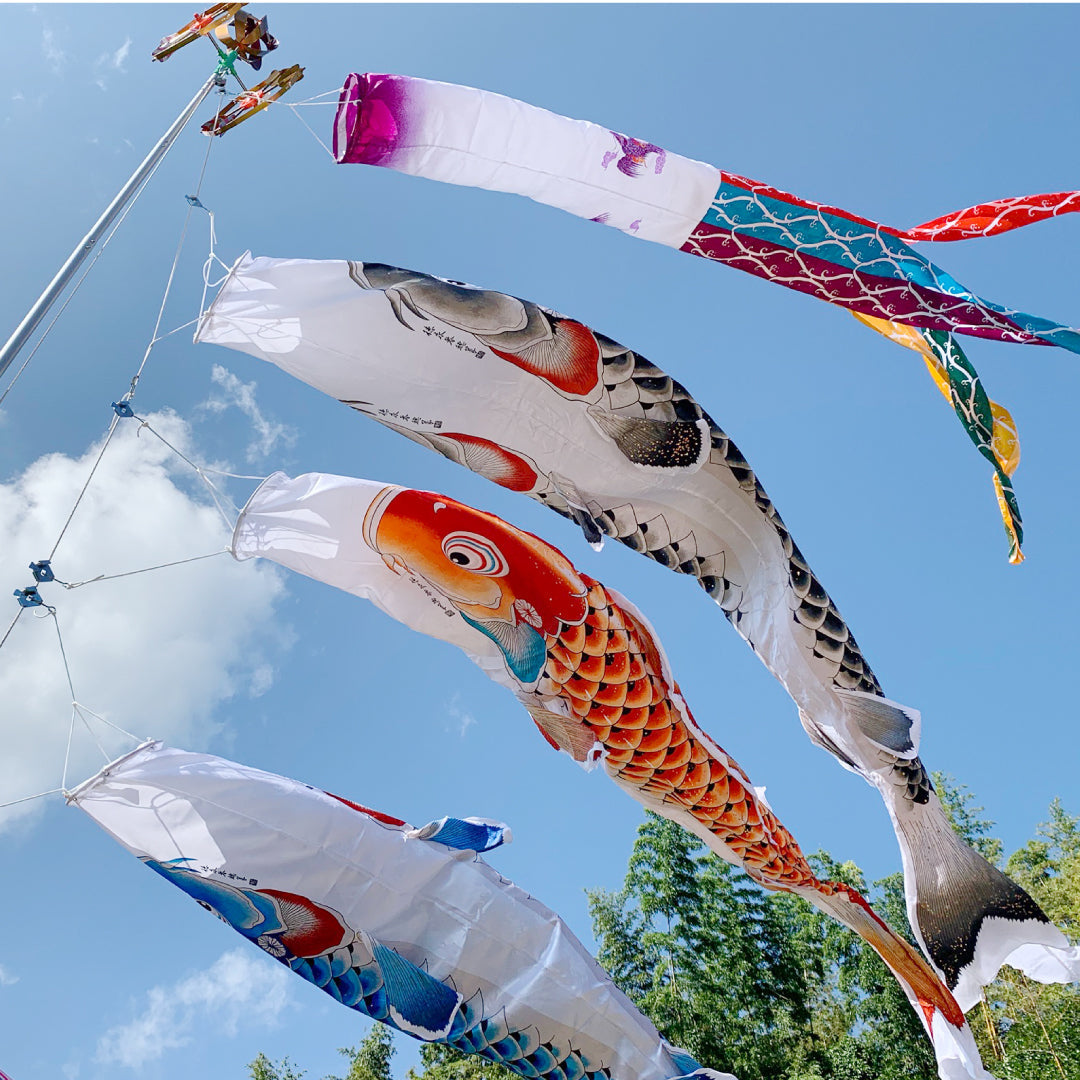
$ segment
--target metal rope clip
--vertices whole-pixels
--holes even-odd
[[[50,560],[46,559],[36,562],[32,562],[29,567],[37,583],[47,583],[55,580],[53,569],[52,571]]]
[[[135,414],[132,409],[128,400],[123,399],[119,402],[112,402],[111,406],[118,417],[125,418],[133,418]]]
[[[21,607],[27,608],[43,606],[43,601],[35,586],[29,586],[23,590],[15,589],[12,595],[17,598]]]

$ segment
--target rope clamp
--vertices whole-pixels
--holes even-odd
[[[111,406],[118,417],[125,418],[133,418],[135,414],[132,409],[128,400],[123,399],[119,402],[112,402]]]
[[[29,566],[36,583],[46,583],[54,581],[55,577],[51,565],[50,560],[46,559],[38,562],[32,562]]]
[[[29,586],[23,590],[14,589],[13,596],[17,598],[21,607],[28,608],[43,606],[43,601],[35,586]]]

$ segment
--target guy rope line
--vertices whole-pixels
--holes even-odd
[[[188,197],[188,208],[183,224],[152,335],[139,368],[133,377],[126,398],[129,402],[133,397],[139,380],[154,347],[160,339],[158,337],[164,312],[174,279],[180,257],[185,241],[191,215],[196,206],[201,205],[199,199],[206,172],[209,159],[215,140],[210,137],[193,196]],[[220,115],[224,97],[224,87],[218,94],[218,104],[215,116],[215,122]]]
[[[230,553],[230,548],[224,548],[217,551],[134,570],[112,574],[103,574],[78,582],[70,583],[57,580],[57,583],[67,590],[72,590],[97,582],[122,578],[207,559]]]
[[[298,104],[288,103],[288,106],[297,118],[309,132],[331,159],[331,160],[336,161],[335,155],[320,137],[297,110]],[[322,104],[332,104],[330,103],[319,103]]]
[[[159,167],[164,159],[163,157],[153,168],[139,187],[132,199],[96,250],[92,258],[34,345],[18,370],[0,395],[0,406],[2,404],[30,362],[68,306],[79,291],[84,281],[98,261]]]
[[[194,204],[189,202],[179,239],[167,280],[152,336],[137,371],[131,380],[129,389],[122,401],[130,401],[134,394],[138,383],[157,342],[164,311],[172,288],[179,259],[183,248],[190,219]],[[118,425],[121,413],[116,413],[111,420],[104,442],[87,478],[64,524],[49,556],[51,562],[93,478]],[[201,190],[214,140],[210,139],[204,156],[196,187],[195,198],[197,202]],[[159,161],[140,189],[140,194],[159,165]],[[222,96],[219,94],[218,114],[220,113]],[[130,206],[123,211],[125,217]]]

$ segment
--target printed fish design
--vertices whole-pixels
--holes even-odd
[[[716,854],[741,867],[763,886],[800,895],[856,932],[881,955],[920,1014],[933,1041],[942,1077],[984,1076],[960,1006],[921,955],[874,914],[864,899],[847,885],[818,880],[792,837],[757,793],[740,767],[697,726],[672,678],[666,658],[644,617],[626,600],[575,569],[557,549],[493,516],[439,494],[317,475],[290,479],[276,473],[255,493],[238,522],[233,549],[238,558],[258,554],[371,599],[408,625],[463,647],[493,676],[513,690],[550,743],[586,765],[601,760],[610,777],[639,801],[700,836]],[[303,523],[318,520],[325,536],[349,536],[362,516],[362,539],[382,561],[362,563],[355,543],[314,558]],[[431,604],[410,607],[413,596],[434,589],[461,616],[461,624],[431,614]],[[499,655],[505,666],[500,674],[483,658]]]
[[[1004,962],[1050,982],[1080,977],[1080,956],[1026,893],[959,840],[949,825],[918,752],[919,712],[888,700],[853,634],[737,446],[681,384],[634,351],[574,320],[513,297],[380,264],[257,259],[238,263],[199,331],[198,339],[228,345],[268,360],[385,425],[512,490],[522,492],[576,522],[594,545],[609,536],[668,568],[696,579],[789,693],[809,738],[877,788],[887,806],[901,847],[910,921],[927,955],[963,1007],[970,1008]],[[529,636],[519,629],[517,653],[530,671],[523,647]],[[317,291],[319,305],[305,303]]]
[[[150,743],[113,763],[71,794],[77,804],[149,867],[280,963],[349,1008],[425,1042],[438,1042],[502,1065],[530,1080],[733,1080],[729,1075],[702,1068],[690,1055],[667,1044],[652,1025],[615,986],[558,916],[497,874],[479,856],[510,839],[507,827],[479,819],[445,818],[417,830],[401,820],[293,781],[208,755],[194,754]]]

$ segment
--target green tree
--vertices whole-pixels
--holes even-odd
[[[468,1054],[443,1044],[425,1043],[420,1048],[420,1056],[423,1067],[420,1073],[411,1068],[407,1074],[407,1080],[521,1080],[518,1076],[506,1067],[486,1060],[478,1055]]]
[[[745,874],[704,851],[703,845],[679,826],[650,814],[639,830],[622,890],[616,893],[594,892],[588,894],[600,961],[670,1041],[685,1048],[703,1064],[753,1080],[932,1080],[937,1075],[934,1055],[919,1018],[882,960],[855,934],[801,898],[758,888]],[[900,874],[875,885],[875,907],[896,929],[911,940]],[[813,859],[818,876],[842,881],[867,894],[862,872],[852,863],[839,864],[823,853]]]
[[[300,1080],[304,1075],[304,1070],[297,1071],[292,1065],[287,1056],[275,1064],[261,1052],[247,1066],[251,1080]]]
[[[978,1009],[968,1015],[984,1058],[999,1080],[1080,1080],[1080,987],[1076,985],[1040,985],[1007,966],[985,992]],[[1080,819],[1065,812],[1058,798],[1051,803],[1049,820],[1038,826],[1037,837],[1007,859],[1006,871],[1033,896],[1050,918],[1076,942],[1080,937]]]
[[[691,833],[652,813],[639,828],[622,888],[618,892],[590,891],[588,897],[600,959],[613,978],[671,1042],[686,1049],[704,1065],[753,1080],[931,1080],[937,1075],[932,1049],[918,1017],[883,961],[855,934],[796,895],[763,891],[741,872],[711,855]],[[998,1080],[1080,1080],[1080,986],[1039,985],[1007,967],[968,1016],[985,1062]],[[1080,937],[1080,818],[1068,814],[1056,798],[1035,837],[1007,860],[1006,869],[1075,941]],[[900,873],[876,882],[869,894],[860,868],[820,853],[810,859],[819,878],[845,882],[868,896],[881,916],[913,943]],[[1002,847],[969,790],[947,775],[935,774],[934,781],[954,830],[992,862],[1001,863]],[[421,1070],[410,1069],[406,1080],[510,1080],[515,1075],[504,1067],[439,1044],[421,1046]],[[339,1051],[350,1061],[347,1077],[323,1080],[391,1080],[392,1034],[378,1024],[357,1048]],[[302,1080],[287,1058],[276,1064],[261,1054],[248,1066],[251,1080]]]
[[[932,780],[946,817],[953,829],[966,843],[977,851],[992,864],[999,865],[1003,854],[1003,846],[999,839],[991,835],[991,831],[996,822],[981,816],[984,807],[971,805],[975,797],[964,784],[958,782],[949,774],[936,771],[932,774]]]
[[[790,909],[776,904],[746,877],[704,850],[702,843],[676,824],[650,813],[639,828],[623,887],[618,893],[595,891],[588,893],[595,935],[600,943],[599,959],[620,986],[671,1042],[685,1049],[706,1066],[735,1073],[745,1080],[777,1076],[797,1062],[813,1061],[815,1053],[807,1001],[809,956],[789,931]]]
[[[846,1028],[828,1044],[827,1055],[833,1076],[847,1080],[932,1080],[938,1075],[933,1049],[919,1018],[899,984],[880,957],[852,931],[812,908],[810,917],[821,924],[822,950],[832,999],[818,1006],[836,1010]],[[873,890],[868,890],[862,871],[852,862],[838,864],[822,851],[811,859],[819,878],[842,881],[871,898],[878,914],[913,945],[914,939],[906,912],[902,874],[895,874],[874,883]]]
[[[339,1053],[349,1061],[349,1068],[344,1078],[328,1077],[324,1080],[392,1080],[390,1062],[396,1052],[391,1031],[385,1024],[375,1023],[369,1033],[356,1048],[340,1048]]]

